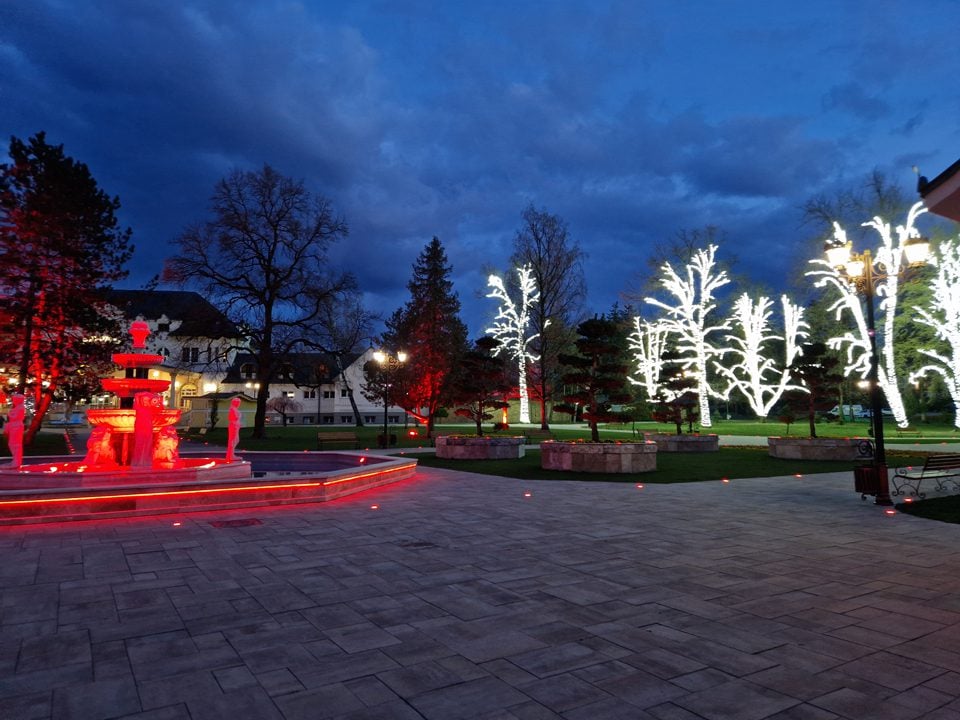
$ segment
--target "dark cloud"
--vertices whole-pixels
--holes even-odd
[[[585,266],[593,309],[605,309],[645,266],[650,247],[682,228],[723,227],[747,271],[756,268],[767,278],[790,273],[789,254],[768,249],[799,246],[796,208],[810,195],[851,182],[876,167],[899,173],[903,157],[922,157],[926,166],[951,164],[948,129],[920,119],[953,116],[959,108],[951,90],[958,63],[946,46],[924,47],[922,74],[904,63],[924,32],[944,39],[947,16],[960,21],[960,11],[940,0],[937,23],[907,13],[907,3],[814,3],[816,9],[773,9],[766,3],[747,3],[736,13],[710,6],[531,0],[479,4],[261,0],[250,4],[210,0],[67,3],[38,0],[0,5],[0,132],[24,137],[43,128],[73,156],[88,163],[104,189],[119,196],[138,247],[132,280],[143,281],[158,271],[180,229],[204,218],[214,182],[232,169],[271,165],[329,197],[351,226],[349,241],[334,249],[331,260],[356,273],[372,307],[387,315],[405,301],[412,262],[434,234],[442,238],[473,334],[480,330],[495,308],[483,296],[488,266],[505,268],[522,210],[529,202],[563,216],[588,255]],[[892,26],[900,31],[880,58]]]

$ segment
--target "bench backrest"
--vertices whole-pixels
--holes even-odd
[[[924,465],[924,470],[943,470],[960,468],[960,454],[941,454],[937,455],[932,455],[927,458]]]
[[[329,432],[318,432],[317,435],[318,439],[323,439],[346,438],[353,439],[357,437],[355,432],[343,431],[333,431]]]

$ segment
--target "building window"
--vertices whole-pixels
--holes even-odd
[[[336,396],[335,395],[334,391],[325,390],[324,392],[323,390],[323,398],[326,399],[332,399]]]
[[[340,393],[340,397],[343,398],[348,398],[349,396],[349,391],[346,389],[341,389]]]
[[[190,362],[194,363],[199,362],[199,357],[200,349],[197,347],[182,347],[181,360],[184,362]]]
[[[341,424],[349,424],[353,422],[354,420],[353,416],[349,415],[344,415],[346,416],[341,416],[340,419]]]
[[[188,407],[190,404],[190,398],[196,397],[198,393],[197,387],[193,385],[184,385],[180,391],[180,407]]]
[[[371,416],[367,415],[369,416],[364,416],[364,422],[367,423],[374,423],[378,420],[375,416]]]
[[[286,398],[291,399],[295,398],[295,392],[293,391],[283,391],[282,396]]]
[[[157,332],[169,332],[170,328],[170,322],[157,322]]]
[[[333,424],[333,416],[324,416],[323,419],[323,424]]]
[[[303,424],[313,424],[314,420],[313,416],[308,415],[303,417]]]
[[[303,390],[303,399],[316,399],[316,392],[315,388],[310,390]]]
[[[241,366],[240,371],[242,379],[253,379],[255,375],[254,370],[254,365],[250,363],[246,363]]]

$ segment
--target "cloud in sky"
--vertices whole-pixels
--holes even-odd
[[[539,1],[459,3],[264,0],[246,3],[218,1],[140,2],[36,0],[0,5],[0,132],[22,138],[42,129],[72,156],[87,163],[104,189],[119,196],[138,247],[131,282],[141,282],[158,272],[181,228],[204,218],[213,184],[231,169],[270,165],[330,197],[351,226],[350,241],[335,250],[334,260],[355,272],[372,305],[387,314],[404,301],[412,262],[434,234],[446,246],[471,332],[477,335],[496,308],[475,297],[485,289],[484,264],[505,270],[521,211],[529,203],[561,215],[585,251],[591,310],[605,311],[644,264],[650,247],[681,229],[718,225],[735,245],[742,271],[776,284],[808,238],[798,227],[798,206],[807,198],[856,183],[876,166],[906,186],[915,161],[931,176],[957,159],[959,99],[953,88],[960,64],[951,50],[960,9],[952,0],[933,0],[923,14],[909,2],[717,3]]]

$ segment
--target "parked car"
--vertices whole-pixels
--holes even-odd
[[[843,418],[848,419],[852,416],[855,418],[859,418],[860,414],[864,412],[863,406],[858,404],[850,405],[845,404],[843,407]],[[823,414],[830,420],[837,419],[840,415],[840,405],[836,405],[831,409]]]
[[[858,419],[872,419],[872,410],[869,408],[865,408],[856,412],[855,417]],[[882,417],[892,417],[893,415],[892,410],[884,407],[881,411]]]

